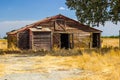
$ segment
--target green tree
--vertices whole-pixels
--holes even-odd
[[[4,36],[3,39],[7,39],[7,36]]]
[[[104,25],[106,21],[110,21],[116,24],[120,21],[120,0],[66,0],[66,5],[67,5],[69,9],[74,10],[75,10],[77,18],[79,21],[79,22],[84,23],[88,25],[96,26],[100,26],[98,25],[100,24]]]

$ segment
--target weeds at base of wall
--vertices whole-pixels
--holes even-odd
[[[48,55],[57,56],[72,56],[81,55],[82,54],[81,50],[76,48],[77,49],[60,49],[54,50],[54,49],[48,53]]]
[[[81,55],[85,53],[92,54],[93,52],[104,55],[105,54],[111,51],[112,50],[117,51],[120,49],[116,47],[117,48],[109,47],[104,47],[100,49],[94,49],[96,48],[92,49],[87,49],[77,48],[71,49],[67,49],[53,48],[54,49],[50,51],[42,50],[21,50],[17,48],[12,48],[4,50],[1,49],[0,52],[0,54],[3,54],[1,55],[6,54],[19,54],[23,55],[36,56],[43,56],[47,55],[56,56],[74,56]]]
[[[68,49],[70,50],[61,49],[56,51],[52,50],[53,51],[48,51],[38,50],[40,51],[32,50],[13,50],[9,49],[11,50],[0,50],[0,53],[1,55],[6,54],[18,54],[23,55],[36,56],[43,56],[47,55],[54,56],[72,56],[81,55],[82,53],[80,49]]]

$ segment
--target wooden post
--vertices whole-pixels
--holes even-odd
[[[34,49],[34,39],[33,38],[34,34],[35,33],[31,32],[31,49],[35,50]]]
[[[17,40],[17,46],[19,49],[19,34],[18,33],[16,34]]]
[[[56,21],[54,21],[54,32],[56,29],[55,30],[56,25]]]
[[[30,36],[29,43],[29,48],[32,49],[33,47],[33,41],[32,43],[33,39],[32,36],[33,38],[33,33],[30,29],[29,34],[29,38]]]
[[[74,34],[72,32],[72,48],[74,48]]]
[[[53,48],[53,32],[51,32],[51,51]]]
[[[92,47],[93,43],[93,39],[92,36],[93,38],[93,33],[91,31],[90,36],[90,50]]]

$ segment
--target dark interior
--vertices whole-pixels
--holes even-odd
[[[69,38],[69,34],[61,34],[61,48],[63,48],[68,49],[69,47],[69,42],[70,44]]]
[[[92,46],[94,48],[99,48],[100,46],[100,39],[99,35],[101,34],[97,33],[93,33],[93,37],[92,35],[93,39]]]
[[[19,33],[19,37],[17,38],[19,38],[17,46],[21,49],[29,49],[30,48],[29,45],[29,31],[26,30],[26,31]]]

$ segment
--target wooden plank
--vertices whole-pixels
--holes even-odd
[[[33,49],[38,49],[36,50],[42,49],[46,49],[50,50],[51,48],[51,33],[49,32],[34,32],[33,35],[34,35],[33,38],[34,42],[33,43]]]
[[[61,46],[60,39],[60,34],[58,33],[53,33],[53,45],[59,47]]]
[[[74,35],[72,33],[72,48],[74,48]]]
[[[58,30],[65,31],[65,21],[63,20],[58,20],[58,18],[55,22],[55,30]]]

